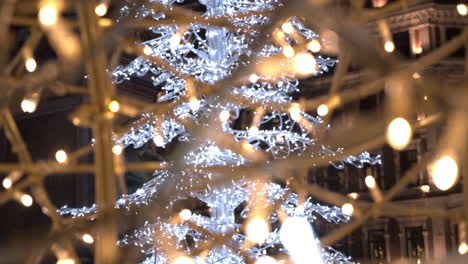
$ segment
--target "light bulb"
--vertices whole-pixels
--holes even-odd
[[[433,180],[435,186],[440,190],[445,191],[451,188],[455,183],[458,177],[458,167],[457,163],[453,157],[447,155],[443,156],[437,160],[430,166],[429,171]]]
[[[359,195],[358,193],[354,192],[350,193],[349,192],[348,197],[349,197],[355,200],[358,199]]]
[[[420,185],[420,190],[423,192],[428,193],[430,190],[430,186],[428,185],[422,185],[421,187]]]
[[[267,239],[270,232],[268,223],[262,218],[260,217],[254,217],[248,221],[246,228],[246,232],[247,238],[251,241],[255,243],[262,243]]]
[[[327,105],[326,104],[322,104],[317,108],[317,112],[319,116],[323,116],[322,117],[327,115],[329,110]]]
[[[414,74],[413,72],[412,78],[416,80],[421,78],[421,75],[419,73],[415,72]]]
[[[289,109],[289,113],[291,117],[291,119],[295,121],[299,121],[301,118],[301,112],[299,104],[293,103]]]
[[[192,212],[188,209],[184,209],[179,212],[179,217],[183,220],[185,221],[190,219],[192,215]]]
[[[466,242],[463,242],[459,245],[458,250],[458,251],[460,255],[466,255],[464,254],[468,253],[468,246]]]
[[[255,83],[259,80],[259,76],[257,74],[253,73],[254,74],[249,75],[249,80],[251,83]]]
[[[189,106],[192,111],[198,111],[200,107],[200,102],[197,98],[193,97],[189,100]]]
[[[321,44],[320,43],[317,39],[314,39],[307,44],[307,48],[312,52],[315,53],[320,52],[321,48]]]
[[[30,57],[32,58],[27,58],[25,62],[25,67],[28,72],[34,72],[36,70],[37,66],[37,64],[34,58]]]
[[[39,10],[38,16],[39,20],[40,23],[45,26],[50,26],[56,24],[56,23],[58,19],[58,12],[56,4],[52,1],[48,1],[50,2],[42,6]]]
[[[75,263],[74,259],[68,258],[62,258],[58,260],[57,263],[58,264],[75,264]]]
[[[256,137],[258,135],[259,129],[257,126],[254,126],[250,128],[249,131],[248,136],[251,137]]]
[[[67,153],[63,150],[58,150],[55,155],[55,157],[58,163],[65,163],[67,160]]]
[[[143,49],[143,53],[146,55],[150,56],[152,54],[153,50],[150,46],[145,46]]]
[[[170,44],[170,47],[173,49],[177,48],[179,45],[181,41],[182,37],[182,35],[178,32],[176,33],[175,33],[171,36],[169,40]]]
[[[256,264],[276,264],[278,263],[275,258],[274,258],[270,256],[263,256],[259,258],[258,258],[255,263]]]
[[[229,120],[230,116],[230,115],[229,111],[225,110],[224,110],[220,112],[219,117],[220,121],[223,123]]]
[[[416,47],[414,49],[414,53],[417,54],[421,54],[423,51],[423,47],[421,46]]]
[[[281,26],[282,31],[288,34],[290,34],[294,32],[294,27],[292,23],[288,21],[286,22],[284,22]]]
[[[101,3],[99,4],[95,7],[95,11],[96,15],[101,16],[101,17],[106,15],[106,14],[108,10],[108,8],[106,4],[105,3]]]
[[[26,194],[23,194],[20,199],[22,204],[26,207],[30,207],[33,203],[33,199],[30,195]]]
[[[164,146],[165,140],[164,142],[164,138],[161,135],[157,134],[156,134],[153,139],[153,143],[154,142],[156,146],[160,147]]]
[[[468,8],[465,4],[461,3],[459,4],[458,4],[456,8],[457,8],[457,11],[460,15],[465,16],[468,14]]]
[[[295,54],[295,52],[293,48],[289,45],[286,45],[282,47],[282,51],[284,56],[288,58],[293,58]]]
[[[114,145],[112,148],[112,152],[116,155],[118,155],[122,154],[123,150],[123,147],[121,145],[117,144],[118,145]]]
[[[120,109],[120,105],[118,101],[116,100],[112,100],[108,105],[108,107],[109,111],[110,111],[114,113],[118,112]]]
[[[38,95],[39,94],[35,93],[30,96],[25,96],[21,103],[21,108],[23,112],[28,113],[32,113],[36,110],[38,102]]]
[[[391,147],[397,150],[403,150],[409,143],[411,139],[412,135],[412,130],[411,126],[407,120],[403,118],[399,117],[392,120],[388,126],[386,133],[387,141]]]
[[[7,177],[8,178],[4,178],[2,182],[3,187],[6,189],[12,188],[10,187],[14,184],[13,183],[11,179]]]
[[[374,177],[369,175],[370,176],[366,176],[365,181],[366,186],[371,189],[376,187],[376,182]]]
[[[179,256],[175,258],[172,262],[172,264],[196,264],[195,260],[192,259],[192,258],[185,256]]]
[[[87,244],[93,244],[94,242],[94,238],[89,234],[83,234],[82,237],[82,241]]]
[[[387,41],[386,41],[384,45],[384,48],[387,53],[391,53],[395,50],[395,46],[393,42],[394,41],[389,41],[391,40]]]
[[[354,210],[354,209],[353,205],[349,203],[346,203],[342,205],[341,209],[344,214],[351,216],[353,214]]]
[[[288,217],[282,224],[279,234],[280,241],[289,253],[292,259],[294,264],[306,264],[313,263],[322,264],[324,263],[321,257],[321,250],[311,226],[306,217],[300,217],[296,216],[294,217]]]
[[[293,71],[302,75],[308,75],[313,74],[317,72],[316,66],[317,66],[314,56],[307,52],[301,52],[296,55],[292,61],[292,65]]]

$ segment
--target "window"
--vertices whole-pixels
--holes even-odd
[[[417,163],[418,159],[418,153],[416,149],[412,149],[410,150],[401,151],[400,154],[400,177],[403,177],[406,172],[415,164]],[[419,185],[424,183],[418,181],[420,181],[419,177],[415,182],[412,182],[412,185]]]
[[[386,256],[385,234],[383,229],[378,229],[380,230],[370,230],[369,233],[369,242],[370,258],[378,263],[380,263],[385,260]]]
[[[423,228],[421,227],[407,227],[405,231],[406,238],[407,252],[407,256],[410,258],[414,259],[419,260],[418,263],[423,257],[425,248],[423,234]]]

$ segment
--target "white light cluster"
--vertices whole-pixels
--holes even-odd
[[[189,118],[198,126],[201,118],[226,111],[221,123],[217,122],[222,132],[271,154],[274,159],[286,158],[294,153],[316,157],[333,156],[344,151],[319,144],[309,131],[304,128],[287,113],[267,112],[262,118],[254,135],[246,129],[234,129],[234,121],[240,117],[240,112],[245,106],[226,101],[220,102],[219,98],[198,96],[200,105],[196,109],[187,102],[186,80],[139,56],[125,66],[119,66],[111,72],[115,82],[119,84],[132,78],[148,75],[159,94],[155,101],[177,103],[177,107],[157,120],[155,115],[147,113],[134,122],[129,132],[122,135],[115,135],[114,143],[124,147],[139,148],[159,135],[158,147],[163,147],[174,140],[196,142],[199,147],[188,152],[184,158],[186,165],[198,166],[196,170],[184,169],[180,171],[162,170],[154,173],[154,177],[132,194],[122,196],[116,203],[116,207],[129,209],[134,206],[141,206],[156,202],[160,186],[170,178],[175,179],[172,186],[178,190],[166,206],[168,210],[176,201],[190,196],[204,202],[210,209],[210,216],[205,216],[193,211],[179,223],[169,223],[159,218],[147,222],[141,227],[126,235],[119,241],[119,245],[136,245],[148,256],[142,263],[170,264],[172,256],[165,255],[162,246],[154,238],[164,237],[176,242],[170,245],[190,257],[187,240],[192,241],[195,248],[212,234],[226,234],[233,232],[229,242],[230,248],[223,245],[214,245],[205,257],[193,256],[194,263],[246,263],[241,254],[232,249],[241,249],[248,239],[240,231],[234,212],[244,202],[245,208],[239,215],[246,220],[253,215],[255,206],[250,199],[252,182],[244,179],[221,186],[213,186],[205,182],[224,175],[208,172],[209,167],[249,165],[250,161],[234,151],[222,148],[207,139],[193,139],[180,120]],[[259,32],[254,27],[270,20],[262,14],[230,19],[234,26],[250,26],[251,31],[232,30],[207,24],[192,24],[184,29],[166,23],[149,28],[156,37],[141,44],[147,54],[164,60],[180,73],[192,76],[198,83],[214,84],[226,78],[244,62],[240,58],[269,57],[281,54],[281,48],[270,44],[262,46],[259,54],[254,54],[249,45],[258,40]],[[313,203],[311,197],[299,203],[298,195],[277,184],[264,183],[263,194],[269,204],[281,201],[279,208],[291,219],[301,219],[304,227],[319,217],[333,223],[347,222],[351,219],[337,207],[331,207]],[[231,97],[241,97],[254,103],[277,104],[290,104],[293,94],[298,92],[299,81],[295,77],[284,74],[273,81],[255,74],[254,78],[246,78],[245,83],[238,83],[228,91]],[[206,9],[205,17],[230,15],[252,11],[270,11],[281,3],[276,0],[228,0],[220,1],[198,0]],[[275,247],[283,251],[288,250],[293,256],[302,253],[284,243],[285,248],[281,246],[280,229],[273,229],[262,242],[249,247],[247,251],[254,260],[263,257],[266,249]],[[367,151],[358,156],[351,156],[331,165],[342,169],[345,162],[361,168],[364,163],[380,164],[380,156],[373,157]],[[319,35],[305,27],[297,17],[288,20],[288,30],[292,34],[299,34],[308,41],[316,40]],[[322,249],[316,246],[318,257],[325,263],[353,263],[348,258],[331,248]],[[314,54],[314,75],[322,74],[335,65],[337,60]],[[80,208],[61,207],[59,213],[76,217],[96,213],[96,206]],[[165,19],[165,15],[145,6],[138,6],[136,14],[137,19],[151,18],[155,20]],[[315,118],[304,112],[299,115],[318,130],[327,128],[319,118]],[[265,219],[269,224],[277,223],[281,220],[275,211]],[[166,5],[183,2],[183,0],[148,0]],[[130,14],[132,0],[120,10],[123,16]],[[193,191],[191,187],[203,181],[206,187],[203,191]],[[189,227],[189,221],[210,233],[204,235],[198,230]],[[309,236],[309,241],[315,241],[313,236]]]

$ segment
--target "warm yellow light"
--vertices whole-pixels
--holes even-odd
[[[256,74],[254,73],[249,76],[249,80],[251,83],[255,83],[259,80],[259,76]]]
[[[369,175],[370,176],[366,176],[365,181],[366,186],[371,189],[376,187],[376,182],[374,177]]]
[[[33,199],[30,195],[26,194],[23,194],[20,199],[22,204],[26,207],[30,207],[33,203]]]
[[[384,48],[387,53],[391,53],[395,50],[395,46],[393,42],[394,41],[389,41],[391,40],[387,41],[386,41],[384,45]]]
[[[230,112],[226,110],[224,110],[220,112],[219,117],[220,121],[223,123],[228,121],[230,117]]]
[[[277,142],[282,143],[284,140],[283,135],[278,134],[278,135],[275,136],[276,141],[279,141]]]
[[[253,152],[255,150],[253,145],[246,141],[245,140],[242,144],[242,148],[246,151],[249,152]]]
[[[459,4],[458,4],[456,8],[457,8],[457,11],[460,15],[465,16],[468,14],[468,8],[465,4],[461,3]]]
[[[288,21],[286,22],[284,22],[281,27],[282,31],[288,34],[290,34],[294,32],[294,27],[292,23]]]
[[[157,134],[156,134],[153,139],[153,143],[154,142],[156,146],[160,147],[164,146],[165,140],[164,142],[164,138],[161,135]]]
[[[2,184],[5,189],[7,189],[12,188],[10,187],[14,184],[13,183],[11,179],[7,177],[8,178],[4,178]]]
[[[424,185],[420,186],[420,189],[421,191],[426,193],[430,191],[430,186],[428,185]]]
[[[110,111],[114,113],[118,112],[120,109],[120,103],[116,100],[112,100],[108,105],[109,112]]]
[[[185,256],[179,256],[175,258],[172,262],[172,264],[196,264],[195,260],[192,259],[192,258]]]
[[[179,217],[183,220],[185,221],[190,219],[192,215],[192,212],[188,209],[184,209],[179,212]]]
[[[21,103],[21,108],[23,112],[28,113],[32,113],[36,110],[37,104],[37,102],[35,100],[24,98]]]
[[[350,216],[352,215],[354,211],[354,207],[353,205],[349,203],[346,203],[342,205],[341,209],[343,213]]]
[[[301,118],[301,110],[299,104],[293,103],[289,109],[289,113],[291,117],[291,119],[295,121],[299,121]]]
[[[37,64],[34,58],[27,58],[25,62],[25,67],[28,72],[34,72],[36,70],[37,66]]]
[[[288,58],[293,58],[295,54],[295,50],[289,45],[286,45],[282,47],[282,51],[284,56]]]
[[[416,47],[414,49],[414,53],[417,54],[421,54],[423,51],[423,47],[421,46]]]
[[[415,72],[414,74],[413,72],[412,78],[415,79],[420,79],[421,77],[421,75],[419,73]]]
[[[248,132],[249,137],[256,137],[258,135],[259,129],[257,126],[254,126],[249,129],[249,134]]]
[[[200,102],[197,97],[192,97],[189,101],[189,106],[192,111],[198,111],[200,107]]]
[[[123,150],[123,147],[121,145],[117,144],[118,145],[114,145],[112,149],[112,151],[115,155],[119,155],[122,154]]]
[[[181,33],[177,32],[178,33],[174,33],[169,40],[170,44],[170,47],[173,49],[177,48],[179,45],[181,41],[182,37]]]
[[[457,163],[453,157],[447,155],[442,157],[437,160],[430,166],[429,171],[433,180],[435,186],[439,189],[444,191],[450,189],[455,183],[458,177],[458,167]]]
[[[348,197],[349,197],[355,200],[358,199],[359,195],[358,193],[354,192],[350,193],[349,192]]]
[[[255,263],[256,264],[276,264],[278,263],[275,258],[274,258],[270,256],[263,256],[259,258],[258,258]]]
[[[55,157],[57,161],[57,162],[61,163],[65,163],[67,160],[67,153],[63,150],[58,150],[55,155]]]
[[[323,116],[322,117],[327,115],[329,110],[327,105],[326,104],[322,104],[317,108],[317,112],[319,116]]]
[[[307,47],[310,51],[315,53],[320,52],[321,48],[321,44],[320,43],[317,39],[314,39],[308,43],[307,46]]]
[[[248,221],[246,228],[246,232],[247,238],[251,241],[255,243],[263,243],[267,238],[270,232],[268,223],[262,218],[260,217],[254,217]]]
[[[112,25],[113,24],[113,20],[108,18],[100,18],[98,21],[99,26],[104,27],[108,27]]]
[[[57,263],[58,264],[75,264],[75,263],[74,259],[68,258],[62,258],[58,260]]]
[[[94,242],[94,238],[89,234],[83,234],[82,237],[82,241],[87,244],[93,244]]]
[[[458,250],[458,251],[460,255],[466,255],[464,254],[468,253],[468,246],[466,242],[463,242],[459,245]]]
[[[148,56],[150,56],[152,54],[153,50],[150,46],[145,46],[143,49],[143,53]]]
[[[314,56],[307,52],[301,52],[296,55],[292,61],[292,68],[294,72],[304,75],[309,75],[313,74],[317,72],[316,65],[316,61],[314,57]]]
[[[38,15],[39,21],[42,25],[47,26],[55,25],[58,19],[58,12],[57,7],[54,2],[50,1],[50,2],[42,6],[39,11]]]
[[[397,150],[403,150],[409,143],[412,137],[412,130],[411,126],[407,120],[403,118],[399,117],[392,120],[388,126],[386,133],[387,141],[391,147]]]
[[[428,96],[425,95],[423,98],[426,102],[428,100]]]
[[[108,10],[108,8],[106,4],[105,3],[101,3],[99,4],[95,7],[95,11],[96,15],[101,16],[101,17],[106,15],[106,14]]]

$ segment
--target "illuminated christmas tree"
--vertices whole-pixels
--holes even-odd
[[[206,9],[204,14],[195,16],[197,22],[166,24],[157,22],[174,16],[174,10],[169,7],[177,1],[155,1],[138,7],[136,17],[140,19],[152,17],[156,24],[148,29],[151,39],[140,43],[143,54],[126,65],[119,66],[112,72],[115,82],[121,85],[143,76],[150,77],[158,94],[157,104],[172,107],[160,113],[147,113],[134,122],[129,132],[115,135],[114,142],[125,148],[139,148],[151,141],[160,150],[167,148],[171,151],[169,144],[176,141],[191,146],[182,159],[183,166],[179,169],[157,170],[153,178],[132,194],[121,196],[115,207],[122,209],[140,207],[159,202],[160,187],[169,181],[176,190],[162,201],[170,201],[160,206],[171,212],[175,203],[188,198],[197,199],[210,207],[207,215],[197,214],[197,208],[188,208],[171,218],[158,217],[148,220],[143,227],[127,234],[119,241],[119,245],[134,245],[140,247],[146,256],[142,263],[272,263],[289,255],[295,263],[309,263],[313,261],[327,263],[353,263],[347,257],[330,247],[321,248],[310,224],[318,217],[332,223],[348,222],[350,217],[342,212],[340,208],[325,206],[315,203],[306,195],[294,193],[290,185],[271,182],[272,171],[256,175],[240,172],[240,168],[246,168],[253,164],[286,158],[292,155],[305,155],[317,157],[334,155],[343,151],[320,143],[316,137],[329,127],[319,118],[302,111],[300,102],[293,103],[293,99],[299,92],[299,78],[312,77],[327,71],[337,63],[335,59],[319,56],[320,43],[318,34],[304,26],[306,22],[294,17],[286,19],[274,31],[272,41],[264,43],[258,40],[259,33],[271,19],[269,12],[282,5],[279,1],[257,0],[198,1]],[[347,163],[361,168],[364,163],[379,164],[381,159],[364,152],[359,156],[352,156],[332,165],[341,170]],[[78,217],[96,211],[95,207],[78,209],[63,207],[60,214]],[[236,77],[228,87],[222,83],[240,68],[254,69],[244,76]],[[208,88],[220,84],[223,90],[217,94],[210,93]],[[210,133],[201,135],[190,133],[200,127]],[[122,17],[129,15],[130,6],[121,9]],[[238,171],[237,176],[227,181],[226,174]],[[215,169],[229,167],[229,172]]]

